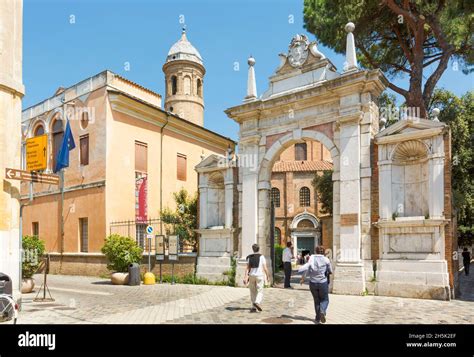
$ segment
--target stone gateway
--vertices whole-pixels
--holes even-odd
[[[270,79],[268,89],[259,97],[256,92],[255,59],[249,58],[248,89],[243,104],[226,109],[226,114],[239,125],[239,152],[235,155],[205,157],[196,168],[199,174],[200,212],[200,245],[198,273],[209,278],[211,272],[218,281],[230,267],[230,256],[235,255],[237,259],[236,283],[241,284],[246,263],[245,259],[251,252],[251,244],[258,243],[267,260],[272,261],[271,177],[273,165],[283,151],[292,145],[313,141],[323,144],[330,153],[333,167],[333,191],[332,244],[327,253],[334,267],[334,278],[330,289],[337,294],[355,294],[374,293],[380,295],[443,299],[453,298],[456,285],[452,252],[457,250],[453,235],[450,177],[450,130],[440,121],[409,116],[388,127],[379,128],[378,98],[388,83],[380,70],[360,70],[356,60],[353,34],[354,24],[350,23],[345,28],[347,32],[346,63],[341,74],[334,66],[305,35],[296,35],[291,41],[287,54],[280,54],[280,65]],[[257,166],[245,164],[254,161]]]

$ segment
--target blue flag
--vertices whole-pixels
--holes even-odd
[[[66,130],[65,131],[61,147],[59,151],[58,155],[56,159],[56,166],[54,172],[57,172],[64,168],[69,166],[69,151],[75,148],[75,144],[72,133],[70,127],[69,120],[67,120]]]

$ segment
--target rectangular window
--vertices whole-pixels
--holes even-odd
[[[307,144],[305,143],[297,143],[299,144],[295,144],[295,160],[298,161],[306,161],[307,159]]]
[[[178,154],[177,157],[177,179],[181,181],[186,181],[187,179],[187,169],[186,171],[187,165],[187,159],[186,155]]]
[[[39,237],[39,222],[32,222],[32,235],[38,237]]]
[[[147,144],[141,142],[135,141],[135,171],[146,173],[147,171]]]
[[[85,135],[80,137],[80,164],[83,165],[88,165],[89,163],[89,135]]]
[[[145,248],[146,228],[147,225],[145,224],[141,224],[137,223],[136,226],[136,242],[141,248]]]
[[[80,246],[80,252],[88,253],[88,218],[80,218],[79,221],[79,226]]]

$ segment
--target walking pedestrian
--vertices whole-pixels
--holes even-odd
[[[470,253],[467,248],[464,248],[462,253],[464,269],[466,277],[468,274],[469,276],[470,265],[471,257]]]
[[[252,247],[254,254],[249,255],[247,258],[247,268],[245,272],[244,284],[249,286],[252,305],[251,312],[262,311],[261,303],[263,299],[263,292],[265,280],[269,281],[269,274],[266,265],[266,260],[263,255],[258,253],[259,251],[259,244],[253,244]]]
[[[315,249],[315,254],[310,256],[308,262],[299,269],[298,272],[304,272],[304,273],[301,279],[301,284],[303,283],[306,275],[309,275],[310,284],[309,284],[311,293],[313,297],[316,315],[315,320],[317,324],[326,322],[326,317],[329,300],[329,282],[328,278],[331,273],[332,275],[332,269],[331,264],[328,258],[324,256],[325,250],[323,246],[317,246]]]
[[[282,256],[282,262],[283,260],[285,278],[284,283],[284,288],[287,288],[292,289],[290,282],[291,278],[292,268],[291,262],[294,257],[292,249],[292,245],[291,241],[287,241],[286,247],[283,251]]]

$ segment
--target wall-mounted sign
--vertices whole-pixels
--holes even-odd
[[[45,170],[47,167],[47,135],[41,135],[26,140],[26,161],[27,171],[34,171]]]
[[[156,235],[155,239],[156,247],[156,260],[159,261],[163,261],[165,258],[165,246],[164,235]]]
[[[179,239],[179,236],[177,235],[170,235],[168,238],[168,256],[169,260],[178,260]]]

